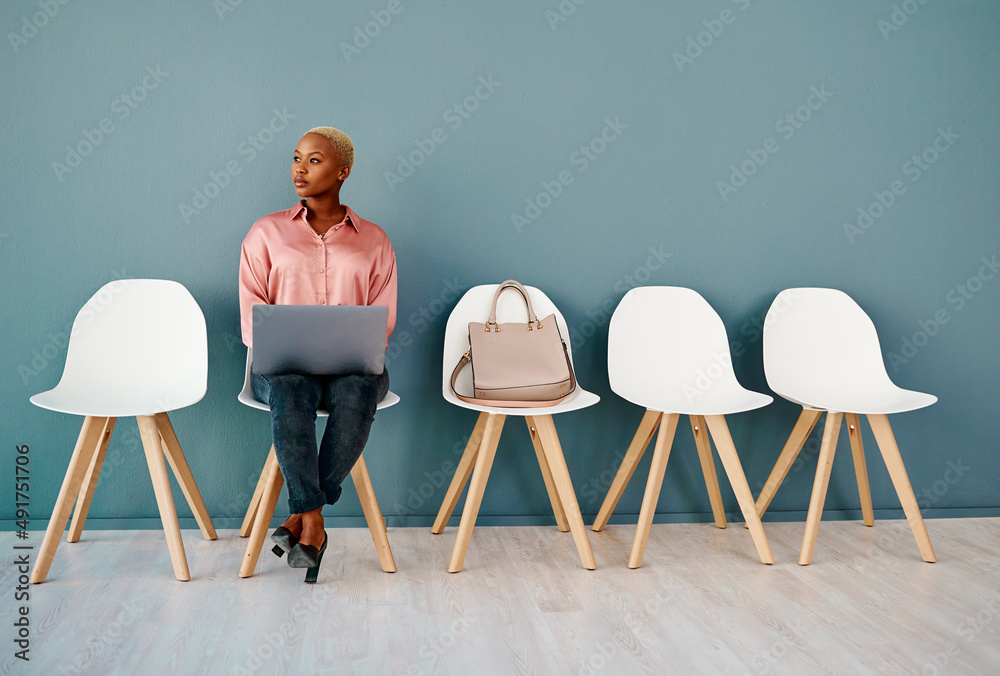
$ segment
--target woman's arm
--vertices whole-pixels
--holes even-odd
[[[269,269],[253,251],[246,241],[243,242],[239,275],[239,298],[240,304],[242,340],[245,345],[252,348],[253,326],[252,306],[259,304],[269,304],[267,281],[269,274]]]
[[[397,290],[397,284],[396,261],[394,251],[390,244],[386,242],[384,251],[380,257],[371,279],[371,285],[369,291],[369,305],[385,305],[388,309],[387,334],[386,338],[388,347],[388,338],[393,331],[396,320]]]

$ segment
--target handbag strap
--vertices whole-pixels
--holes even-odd
[[[498,286],[493,299],[489,318],[486,324],[486,330],[490,332],[490,327],[493,326],[495,331],[499,331],[496,319],[496,308],[498,300],[503,291],[510,289],[514,289],[519,292],[527,307],[528,319],[528,330],[532,329],[532,324],[536,324],[537,328],[541,328],[534,311],[529,297],[527,291],[521,284],[514,280],[507,280]]]
[[[566,395],[552,400],[532,401],[490,400],[459,395],[455,387],[458,376],[462,369],[472,361],[471,348],[464,353],[453,371],[450,382],[452,393],[459,399],[468,403],[501,407],[524,408],[553,406],[558,403],[576,389],[577,384],[575,378],[575,374],[565,341],[562,341],[564,353],[570,375],[570,388]]]

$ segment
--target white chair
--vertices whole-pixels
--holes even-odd
[[[205,538],[213,541],[217,536],[166,412],[195,404],[205,396],[207,381],[207,339],[205,319],[194,297],[179,283],[166,280],[134,279],[107,283],[82,308],[75,319],[69,341],[63,375],[55,388],[31,397],[31,403],[50,410],[86,416],[30,578],[33,583],[44,582],[75,500],[76,507],[67,541],[76,542],[80,537],[117,417],[136,416],[176,579],[187,582],[190,576],[165,463],[165,455]]]
[[[738,383],[733,370],[726,330],[720,317],[702,296],[690,289],[677,287],[642,287],[629,290],[614,312],[609,327],[608,364],[610,387],[620,396],[647,409],[592,527],[595,532],[604,528],[644,452],[659,426],[658,434],[628,566],[635,569],[641,565],[678,420],[684,414],[689,416],[717,527],[727,527],[708,434],[714,439],[716,447],[763,564],[772,564],[774,560],[724,416],[763,407],[774,401],[770,396],[746,390]]]
[[[250,536],[238,576],[245,578],[253,575],[284,481],[276,457],[275,450],[272,444],[240,530],[240,537]],[[387,535],[387,529],[374,492],[363,455],[361,455],[350,472],[384,572],[397,572]],[[240,402],[250,407],[264,411],[270,411],[269,405],[256,399],[252,391],[251,380],[252,348],[248,348],[246,363],[244,387],[237,397]],[[399,403],[400,398],[390,390],[377,406],[378,411]],[[317,417],[328,417],[328,412],[321,409],[317,411]]]
[[[937,401],[934,395],[901,389],[892,382],[886,372],[875,327],[863,309],[846,294],[838,290],[818,288],[795,288],[782,291],[772,304],[765,319],[763,345],[764,366],[768,384],[775,393],[804,407],[755,505],[762,516],[823,411],[827,414],[799,561],[802,566],[811,563],[841,423],[846,414],[865,526],[875,525],[858,414],[866,414],[924,561],[935,562],[935,556],[886,414],[921,409]]]
[[[470,348],[468,322],[485,322],[489,314],[492,300],[498,284],[474,286],[465,293],[451,313],[445,329],[443,375],[443,395],[445,400],[457,406],[479,412],[479,416],[432,528],[432,533],[442,533],[471,474],[471,481],[448,570],[454,574],[462,568],[506,416],[524,416],[559,529],[562,533],[571,530],[584,569],[596,569],[596,564],[552,417],[556,414],[581,409],[598,403],[599,397],[579,386],[561,402],[551,407],[527,408],[494,407],[462,401],[452,393],[450,385],[452,372],[462,356]],[[526,286],[533,307],[539,319],[554,313],[561,335],[569,348],[569,330],[562,315],[549,298],[537,288]],[[524,302],[516,292],[508,291],[500,296],[497,306],[497,321],[527,321]],[[473,397],[471,368],[464,368],[456,384],[456,389],[464,396]]]

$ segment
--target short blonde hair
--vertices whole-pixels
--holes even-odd
[[[315,133],[320,135],[327,139],[338,153],[342,162],[349,167],[353,167],[354,157],[354,147],[350,138],[344,132],[332,127],[317,127],[310,129],[308,133]]]

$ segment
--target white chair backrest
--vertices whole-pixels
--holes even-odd
[[[464,294],[450,314],[445,330],[442,385],[444,393],[450,393],[451,376],[456,365],[470,346],[468,328],[469,322],[486,322],[489,316],[493,297],[499,284],[488,284],[472,287]],[[533,286],[525,286],[535,312],[539,320],[554,314],[563,340],[571,348],[569,330],[560,311],[543,292]],[[515,289],[507,289],[500,297],[497,304],[497,322],[527,322],[527,313],[524,301]],[[471,368],[465,367],[456,385],[459,392],[471,395],[473,390]],[[570,349],[570,358],[572,363],[572,354]]]
[[[711,392],[713,400],[720,392],[745,393],[734,374],[726,329],[720,317],[706,300],[694,290],[681,287],[651,286],[632,289],[622,298],[610,321],[608,344],[608,369],[610,386],[617,395],[647,408],[658,402],[658,409],[684,413],[694,411],[705,393]]]
[[[200,307],[185,287],[175,281],[147,279],[131,279],[112,282],[102,287],[82,308],[75,319],[69,341],[63,375],[56,389],[87,392],[94,400],[123,401],[131,399],[149,404],[149,413],[173,410],[194,404],[206,393],[208,364],[206,323]]]
[[[863,392],[867,389],[895,389],[886,371],[875,326],[863,309],[843,291],[824,288],[790,288],[778,294],[767,313],[763,333],[763,355],[766,378],[771,389],[785,398],[822,408],[827,406],[816,403],[828,400],[831,393]]]

